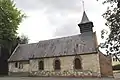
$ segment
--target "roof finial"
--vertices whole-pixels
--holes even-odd
[[[82,0],[83,8],[83,13],[85,11],[84,2],[84,0]]]

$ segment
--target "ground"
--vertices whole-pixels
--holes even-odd
[[[106,78],[65,78],[51,77],[0,77],[0,80],[71,80],[69,79],[74,80],[120,80],[120,79]]]

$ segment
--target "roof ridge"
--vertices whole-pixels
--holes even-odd
[[[42,40],[37,43],[41,42],[53,40],[60,39],[67,38],[80,35],[82,34],[73,34],[75,35],[66,36],[54,38],[46,40]]]

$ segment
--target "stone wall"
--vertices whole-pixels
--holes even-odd
[[[97,54],[89,54],[87,55],[81,55],[82,60],[83,70],[91,70],[89,71],[100,73],[100,68],[99,59],[99,55]]]
[[[22,62],[20,62],[21,63],[23,64],[23,68],[18,68],[18,67],[17,68],[15,67],[15,62],[11,62],[9,63],[9,72],[29,72],[29,62],[28,61],[22,61]],[[19,62],[18,63],[19,63]]]
[[[21,75],[22,71],[23,73],[28,75],[31,76],[74,76],[78,77],[83,76],[101,76],[100,73],[99,57],[99,55],[95,53],[96,54],[92,54],[80,55],[72,56],[56,57],[51,58],[37,59],[30,59],[29,62],[23,61],[24,62],[19,62],[23,64],[23,68],[22,69],[18,68],[15,68],[15,62],[13,62],[9,63],[9,74],[14,75],[19,75],[23,76]],[[81,62],[82,68],[81,70],[75,70],[74,67],[74,59],[77,58],[75,57],[80,58]],[[54,69],[54,65],[53,67],[54,61],[55,59],[59,59],[61,64],[61,70],[59,71],[55,71]],[[43,60],[44,62],[44,70],[40,71],[42,70],[39,70],[39,66],[38,64],[40,60]]]
[[[105,56],[104,54],[100,53],[99,54],[100,62],[100,66],[101,76],[106,77],[113,77],[112,63],[111,57],[109,56]]]
[[[73,56],[57,57],[57,59],[60,59],[61,65],[61,70],[59,71],[55,71],[54,68],[53,63],[56,58],[52,58],[36,59],[31,59],[30,62],[30,72],[31,76],[58,76],[56,75],[63,76],[72,76],[70,75],[74,76],[79,75],[79,76],[84,75],[85,75],[85,74],[89,76],[89,75],[93,75],[94,73],[94,76],[100,76],[100,70],[99,59],[99,55],[97,54],[85,54],[87,55]],[[79,57],[80,58],[82,62],[81,61],[82,65],[82,70],[79,71],[78,69],[77,72],[74,68],[74,61],[75,57]],[[44,60],[44,71],[39,71],[38,66],[39,68],[38,63],[40,60]]]

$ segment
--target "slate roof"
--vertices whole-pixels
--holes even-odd
[[[19,44],[14,51],[8,60],[9,61],[23,60],[28,60],[32,55],[32,54],[34,51],[36,47],[37,43],[34,43],[30,44]]]
[[[29,60],[29,58],[38,58],[47,57],[62,56],[69,55],[82,54],[86,54],[94,52],[97,52],[96,48],[95,37],[96,37],[95,33],[91,32],[87,32],[85,33],[80,34],[72,36],[71,36],[60,38],[48,40],[42,41],[37,42],[39,43],[25,44],[20,44],[15,50],[11,56],[8,61],[16,61],[25,60]]]
[[[80,23],[80,24],[90,22],[85,11],[84,10],[82,19]]]

